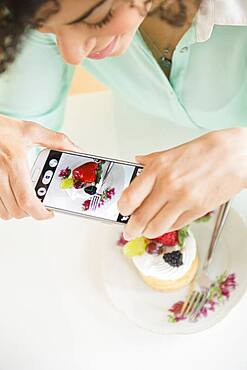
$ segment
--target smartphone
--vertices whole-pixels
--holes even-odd
[[[81,153],[63,151],[63,152],[46,149],[41,151],[36,160],[31,171],[31,176],[35,191],[37,196],[44,205],[48,209],[73,215],[102,220],[102,221],[120,223],[127,223],[130,216],[124,216],[120,214],[117,207],[117,203],[124,189],[128,187],[135,177],[141,173],[143,167],[135,163],[120,160]]]

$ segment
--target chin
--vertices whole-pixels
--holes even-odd
[[[111,54],[111,57],[115,57],[120,56],[124,54],[125,54],[125,53],[128,49],[130,45],[129,43],[127,46],[124,46],[120,47],[115,51]]]
[[[114,50],[111,56],[113,57],[116,56],[120,56],[124,54],[129,48],[133,39],[134,35],[133,33],[130,37],[130,35],[126,36],[128,37],[124,36],[122,37],[121,41],[117,47],[116,50]]]

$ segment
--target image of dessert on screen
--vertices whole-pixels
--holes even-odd
[[[130,181],[134,170],[134,166],[126,166],[110,161],[79,156],[75,157],[67,154],[63,154],[58,166],[53,180],[46,197],[46,203],[51,205],[80,213],[116,220],[118,216],[117,202],[120,197],[122,192],[128,185]]]

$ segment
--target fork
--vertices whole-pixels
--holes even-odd
[[[92,199],[91,199],[89,208],[91,211],[95,211],[97,208],[101,199],[101,195],[100,194],[96,194],[94,195],[93,195]],[[103,178],[102,181],[100,188],[102,188],[114,164],[112,161],[108,166]]]
[[[182,308],[181,313],[182,316],[188,316],[190,321],[196,321],[197,317],[200,312],[202,308],[207,302],[209,290],[212,284],[210,279],[207,273],[207,270],[212,259],[213,252],[216,247],[223,228],[231,205],[231,201],[229,201],[224,204],[220,206],[211,239],[207,255],[205,260],[201,271],[195,278],[191,285],[190,284],[191,288],[185,301]],[[193,288],[196,284],[199,285],[200,289],[199,291],[193,290]]]

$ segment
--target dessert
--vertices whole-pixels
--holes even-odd
[[[191,282],[197,271],[199,262],[195,238],[187,225],[183,229],[166,233],[159,237],[151,240],[144,237],[140,237],[126,243],[122,235],[118,244],[123,246],[123,251],[124,255],[132,259],[134,265],[145,283],[150,287],[156,290],[163,291],[173,291],[182,288]]]
[[[89,161],[80,165],[75,168],[66,167],[59,172],[58,176],[60,180],[60,188],[66,191],[68,195],[71,199],[73,201],[80,198],[81,204],[81,208],[83,212],[90,210],[90,205],[94,196],[100,197],[97,203],[97,209],[105,205],[105,203],[112,199],[115,195],[115,188],[110,186],[104,186],[102,189],[102,185],[105,173],[110,164],[105,162],[104,160],[96,160],[94,161]]]

